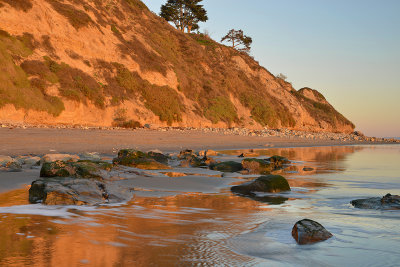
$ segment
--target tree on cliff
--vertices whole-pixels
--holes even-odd
[[[173,22],[176,28],[184,32],[186,28],[189,34],[191,31],[199,29],[198,22],[203,22],[208,21],[207,12],[202,5],[198,4],[204,0],[168,0],[166,4],[162,5],[160,15],[162,17],[169,22]]]
[[[231,46],[239,51],[242,51],[248,53],[250,52],[252,42],[252,38],[245,35],[244,34],[242,30],[235,30],[233,29],[229,31],[227,35],[222,38],[221,41],[222,42],[226,41],[232,43],[232,45]]]

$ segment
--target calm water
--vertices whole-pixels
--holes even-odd
[[[282,173],[288,179],[292,189],[292,193],[276,195],[259,195],[258,200],[236,196],[230,193],[228,183],[238,184],[251,178],[239,175],[231,175],[224,177],[202,177],[201,173],[212,174],[199,169],[193,177],[170,178],[161,176],[146,178],[147,183],[138,181],[137,192],[131,202],[116,206],[78,208],[74,207],[46,207],[39,205],[27,205],[27,188],[0,194],[0,265],[23,266],[240,266],[400,266],[400,211],[357,210],[351,207],[350,200],[363,197],[382,196],[387,193],[400,194],[400,146],[382,146],[273,149],[258,151],[246,151],[251,156],[284,155],[296,164]],[[295,221],[307,218],[318,221],[334,234],[334,238],[314,245],[298,246],[290,235]],[[161,179],[169,181],[172,187],[164,190],[153,184]],[[225,151],[226,155],[220,158],[239,160],[236,156],[243,151]],[[315,171],[303,172],[303,166],[312,167]],[[201,187],[201,183],[213,185],[209,188]],[[177,186],[181,182],[185,188]]]

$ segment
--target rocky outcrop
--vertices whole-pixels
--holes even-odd
[[[295,239],[297,243],[301,245],[310,244],[323,241],[328,239],[332,237],[333,235],[328,231],[319,223],[315,221],[308,219],[303,219],[303,220],[296,222],[292,230],[292,237]]]
[[[242,184],[237,186],[233,186],[231,189],[232,192],[237,193],[244,195],[254,195],[254,192],[266,192],[275,193],[287,191],[291,190],[287,180],[283,176],[277,175],[268,175],[259,177],[253,181]]]
[[[81,158],[77,155],[63,154],[47,154],[43,156],[41,160],[42,163],[58,161],[77,161]]]
[[[400,210],[400,196],[398,195],[394,195],[388,194],[381,198],[379,197],[368,198],[366,199],[360,199],[354,200],[350,202],[355,208],[366,209],[372,209],[393,210]]]
[[[164,164],[169,160],[163,154],[151,152],[147,153],[131,149],[123,149],[118,152],[118,157],[113,159],[113,163],[130,167],[133,167],[141,169],[152,170],[157,170],[170,169],[172,168]]]
[[[105,162],[80,161],[76,162],[68,161],[56,161],[54,162],[47,162],[43,163],[40,173],[41,178],[32,182],[29,192],[29,199],[30,203],[41,203],[47,205],[96,205],[110,203],[117,203],[130,200],[132,196],[133,189],[120,186],[117,182],[110,179],[108,173],[112,169],[113,165]]]
[[[92,179],[83,179],[67,177],[61,179],[57,177],[58,178],[45,178],[39,179],[33,182],[29,191],[29,199],[30,203],[41,203],[47,205],[94,205],[116,203],[130,200],[133,195],[133,188],[127,188],[106,180]]]

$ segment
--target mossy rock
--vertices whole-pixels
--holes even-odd
[[[273,169],[272,165],[268,162],[264,160],[260,159],[252,158],[247,158],[243,160],[242,163],[243,168],[247,170],[250,174],[269,174],[272,170]]]
[[[161,162],[168,162],[168,158],[160,153],[151,152],[147,153],[131,149],[123,149],[118,152],[118,157],[113,160],[113,163],[116,164],[143,169],[149,170],[172,169]]]
[[[88,178],[93,178],[100,179],[102,178],[101,174],[101,170],[105,170],[109,171],[113,168],[112,164],[105,162],[94,162],[86,160],[86,161],[71,162],[61,161],[47,162],[43,163],[40,173],[40,177],[65,177]]]
[[[260,176],[255,180],[251,182],[245,183],[241,185],[231,187],[231,191],[233,192],[245,195],[254,195],[254,192],[267,192],[276,193],[284,191],[289,191],[291,190],[287,180],[283,176],[277,175],[269,175],[265,176]]]
[[[243,168],[242,164],[237,162],[231,161],[226,161],[228,162],[224,162],[218,163],[210,167],[212,170],[224,172],[237,172],[243,170]]]

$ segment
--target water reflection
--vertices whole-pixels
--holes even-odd
[[[0,194],[0,265],[23,266],[128,266],[213,265],[222,266],[309,265],[311,257],[315,265],[324,264],[337,266],[346,264],[359,265],[383,263],[392,266],[399,260],[400,245],[398,223],[400,216],[396,213],[385,214],[375,211],[355,210],[347,203],[360,195],[380,195],[385,184],[389,184],[393,194],[400,194],[399,166],[394,164],[400,159],[398,149],[386,152],[385,148],[345,147],[326,147],[322,148],[304,148],[253,150],[254,156],[282,155],[295,162],[294,166],[281,171],[288,179],[292,192],[285,194],[259,194],[251,198],[233,195],[227,186],[218,193],[171,193],[163,197],[156,197],[160,192],[146,191],[147,197],[139,191],[131,202],[118,206],[107,206],[91,208],[74,207],[46,209],[46,216],[34,215],[22,215],[44,212],[39,205],[22,206],[27,204],[27,188]],[[335,239],[307,248],[297,247],[290,235],[291,228],[296,221],[305,217],[317,220],[334,233]],[[235,180],[237,184],[253,178],[239,175]],[[242,151],[235,151],[220,158],[234,158]],[[180,177],[175,181],[190,181],[188,177]],[[305,166],[313,167],[313,171],[304,171]],[[215,177],[211,179],[234,179],[230,177]],[[365,171],[368,165],[375,166],[370,170]],[[160,181],[160,177],[145,178]]]

